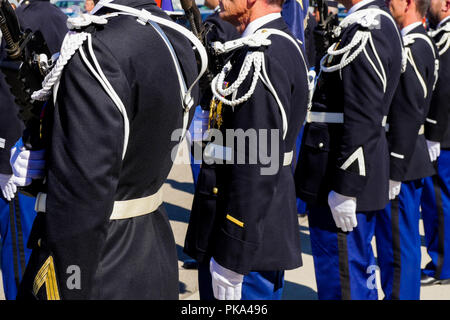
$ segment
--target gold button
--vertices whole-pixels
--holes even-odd
[[[319,148],[321,148],[325,145],[322,143],[323,142],[319,143]]]
[[[215,186],[212,190],[213,194],[217,194],[218,192],[218,188],[216,187]]]
[[[37,243],[39,248],[40,246],[41,248],[41,239],[38,239]]]

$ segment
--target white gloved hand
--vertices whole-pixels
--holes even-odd
[[[401,188],[401,182],[396,181],[392,180],[389,180],[389,200],[393,200],[400,192]]]
[[[212,278],[212,284],[214,296],[216,299],[223,300],[240,300],[242,291],[243,275],[235,272],[219,265],[212,257],[210,263],[210,271]]]
[[[440,154],[440,144],[441,143],[437,142],[426,140],[427,145],[430,158],[432,162],[436,161]]]
[[[0,185],[2,192],[3,196],[6,200],[11,201],[15,196],[16,190],[17,192],[17,187],[14,182],[13,180],[14,176],[12,175],[4,174],[0,174]]]
[[[25,186],[30,184],[32,179],[43,179],[45,175],[45,150],[27,150],[23,144],[22,139],[20,139],[11,150],[11,154],[10,163],[13,171],[14,177],[13,182],[18,186]]]
[[[357,226],[356,211],[356,198],[343,195],[333,191],[328,194],[328,203],[332,213],[336,226],[341,229],[345,232],[350,232]]]

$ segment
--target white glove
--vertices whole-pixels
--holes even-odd
[[[16,190],[17,192],[17,187],[14,182],[13,179],[14,175],[0,174],[0,185],[2,192],[3,196],[6,200],[11,201],[15,196]]]
[[[345,196],[331,190],[328,196],[328,203],[332,213],[336,226],[341,229],[345,232],[350,232],[357,226],[356,211],[356,198],[352,197]]]
[[[216,299],[223,300],[240,300],[242,291],[243,275],[235,272],[219,265],[212,257],[210,263],[210,271],[212,278],[212,284],[214,296]]]
[[[400,192],[401,188],[401,182],[396,181],[392,180],[389,180],[389,200],[393,200]]]
[[[430,158],[432,162],[436,161],[440,154],[440,144],[441,143],[437,142],[426,140],[427,145]]]
[[[13,172],[14,176],[14,183],[18,186],[25,186],[30,184],[32,179],[43,179],[45,175],[45,150],[27,150],[23,144],[22,139],[20,139],[11,150],[11,155],[10,162]]]

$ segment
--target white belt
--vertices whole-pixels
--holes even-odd
[[[319,123],[326,123],[343,124],[344,122],[344,114],[342,113],[330,112],[321,112],[309,111],[307,112],[306,121],[308,123],[314,122]],[[381,123],[382,127],[386,127],[387,116],[384,116]]]
[[[425,130],[425,126],[423,125],[421,125],[418,132],[418,135],[423,135]],[[386,132],[389,132],[389,124],[386,124],[385,129]]]
[[[140,216],[148,214],[153,212],[157,210],[159,206],[163,203],[163,193],[161,187],[156,193],[146,197],[136,199],[119,201],[115,201],[114,204],[113,210],[110,216],[110,220],[115,220],[131,218]],[[39,193],[36,198],[35,209],[38,212],[46,212],[46,203],[47,193]]]

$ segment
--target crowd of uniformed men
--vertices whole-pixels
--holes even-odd
[[[314,18],[307,10],[307,3],[290,0],[224,0],[209,5],[217,10],[203,22],[202,43],[186,28],[174,22],[153,0],[129,0],[97,1],[90,13],[69,19],[47,0],[22,0],[15,11],[22,28],[42,32],[51,54],[59,52],[58,60],[32,99],[46,101],[41,111],[41,135],[45,148],[31,151],[21,138],[24,125],[17,115],[19,108],[4,78],[0,75],[0,219],[3,280],[7,299],[178,299],[178,270],[176,245],[162,201],[161,189],[173,164],[173,152],[186,135],[192,145],[193,161],[198,161],[195,150],[200,149],[201,167],[194,167],[195,194],[183,250],[198,263],[200,299],[281,299],[285,271],[302,266],[298,213],[303,201],[308,219],[319,299],[378,299],[373,273],[379,267],[385,299],[420,299],[420,286],[450,283],[450,135],[448,110],[450,106],[450,0],[338,0],[348,11],[326,34],[311,27]],[[425,229],[425,242],[431,262],[421,271],[420,217]],[[44,181],[32,198],[23,192],[33,180]],[[10,58],[3,41],[1,51],[2,67]],[[371,240],[376,236],[377,260],[372,251]],[[325,55],[304,54],[312,47]]]

